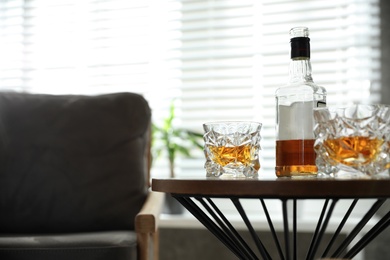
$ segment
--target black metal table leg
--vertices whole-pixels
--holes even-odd
[[[241,259],[245,259],[241,254],[238,248],[225,233],[221,231],[221,230],[203,211],[193,202],[191,198],[188,198],[172,195],[188,210],[212,233],[226,246],[238,257]]]
[[[244,240],[236,230],[226,218],[218,208],[214,202],[209,198],[207,198],[206,201],[202,200],[203,199],[198,199],[202,205],[206,210],[213,218],[222,229],[229,238],[230,238],[240,251],[245,257],[247,259],[258,259],[257,257]],[[207,200],[208,204],[206,202]]]
[[[243,220],[247,227],[260,253],[264,260],[265,259],[271,259],[267,251],[256,233],[253,227],[244,210],[241,204],[238,199],[232,199],[232,201],[236,207]]]
[[[386,199],[378,199],[372,206],[362,219],[351,232],[344,241],[335,252],[332,256],[332,258],[336,258],[340,257],[343,251],[346,250],[347,246],[349,246],[352,241],[359,233],[364,227],[367,223],[377,211],[383,203],[384,203]]]
[[[317,251],[330,219],[333,212],[335,206],[338,200],[334,199],[328,209],[328,204],[329,200],[326,200],[318,222],[316,230],[313,236],[312,243],[310,247],[309,252],[307,259],[311,259],[310,260],[314,259],[315,255]]]
[[[273,238],[278,252],[279,256],[281,260],[285,260],[280,243],[275,230],[272,220],[270,216],[266,205],[264,201],[264,199],[260,199],[268,224]]]
[[[358,199],[354,199],[344,216],[338,227],[334,233],[332,237],[324,251],[322,255],[322,258],[324,258],[328,256],[329,252],[344,226],[353,210],[355,207],[358,201]]]
[[[284,229],[285,251],[285,255],[287,260],[290,260],[290,252],[289,233],[289,227],[288,220],[287,205],[287,201],[288,200],[284,199],[282,201],[283,223]]]
[[[211,197],[200,196],[180,195],[171,194],[230,250],[240,259],[249,260],[256,260],[260,258],[234,227],[214,202]],[[355,238],[384,203],[387,199],[378,199],[371,207],[358,223],[347,236],[338,246],[331,255],[330,252],[336,240],[349,218],[359,199],[354,199],[345,214],[323,252],[322,257],[338,257],[353,258],[370,242],[379,234],[390,225],[390,211],[386,214],[358,241],[353,245],[349,251],[347,249]],[[284,253],[273,223],[272,218],[269,212],[266,204],[263,198],[256,198],[259,199],[273,239],[276,250],[281,260],[298,259],[297,249],[299,245],[297,235],[298,231],[297,203],[298,199],[294,198],[288,199],[280,199],[282,207],[283,221]],[[337,198],[327,198],[324,202],[312,239],[307,252],[306,259],[311,260],[316,258],[318,249],[323,242],[323,237],[326,232],[336,204],[341,199]],[[261,258],[267,260],[272,258],[269,252],[270,248],[266,248],[255,230],[238,197],[229,197],[246,226],[253,240]],[[289,226],[288,205],[288,200],[292,200],[292,231]]]
[[[390,212],[388,212],[374,227],[363,236],[361,240],[354,245],[348,252],[345,256],[346,258],[351,259],[356,256],[357,252],[358,253],[370,242],[385,229],[390,225]]]

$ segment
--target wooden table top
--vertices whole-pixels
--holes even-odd
[[[250,179],[229,179],[210,177],[189,177],[185,178],[158,178],[152,179],[152,190],[154,191],[174,194],[207,196],[222,197],[250,197],[273,198],[390,198],[390,179],[344,179],[322,178],[311,177],[305,178],[282,178]]]

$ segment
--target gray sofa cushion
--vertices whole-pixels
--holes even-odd
[[[67,260],[74,259],[91,260],[104,259],[126,260],[137,259],[137,240],[135,232],[117,231],[115,232],[102,232],[84,233],[49,235],[45,234],[39,235],[23,235],[25,236],[16,235],[4,237],[0,236],[0,259],[7,260],[15,259],[20,260],[29,260],[33,259],[42,260]]]
[[[8,232],[33,233],[76,232],[102,230],[134,229],[134,218],[146,198],[145,174],[147,166],[146,153],[151,112],[145,99],[140,95],[129,93],[120,93],[95,96],[75,96],[71,95],[59,96],[16,93],[0,93],[0,233]]]

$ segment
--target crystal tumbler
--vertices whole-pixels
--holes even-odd
[[[318,108],[314,109],[314,117],[315,123],[314,132],[316,138],[314,148],[317,156],[316,161],[319,174],[323,174],[334,177],[379,177],[377,176],[389,177],[390,159],[390,106],[386,105],[365,105],[360,104],[342,108]]]
[[[257,177],[260,166],[259,159],[260,143],[261,137],[260,132],[262,124],[257,122],[239,121],[230,121],[228,122],[213,122],[203,124],[204,132],[204,149],[206,160],[205,167],[208,177],[212,176],[217,177],[221,176],[226,177]]]

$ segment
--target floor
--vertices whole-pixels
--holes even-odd
[[[206,260],[210,259],[225,260],[234,260],[239,259],[232,253],[218,240],[208,231],[203,229],[164,228],[160,230],[160,260],[177,260],[181,259],[192,260],[200,260],[198,259]],[[306,250],[299,250],[297,259],[305,259],[308,245],[310,245],[312,234],[304,233],[299,235],[299,240],[300,242]],[[259,232],[259,237],[261,237],[265,246],[274,248],[274,243],[272,238],[269,233],[263,232]],[[276,249],[269,251],[272,259],[280,259]],[[252,241],[249,232],[242,232],[243,238],[248,241]],[[366,258],[367,260],[382,259],[382,260],[387,258]],[[324,248],[320,248],[319,251],[322,252]],[[329,236],[324,239],[330,239]],[[281,236],[283,234],[277,234]]]

